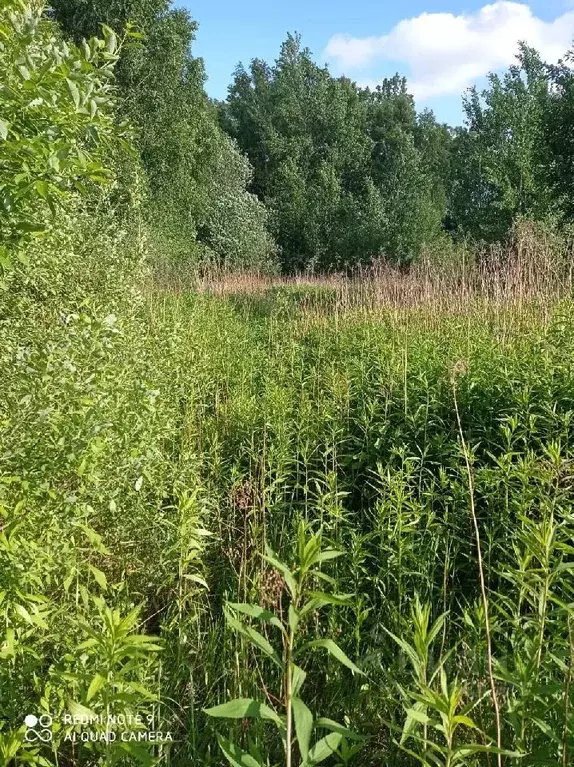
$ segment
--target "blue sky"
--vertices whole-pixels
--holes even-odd
[[[374,84],[385,76],[398,71],[408,77],[418,108],[431,107],[439,119],[455,124],[462,122],[461,92],[472,83],[483,84],[486,72],[505,69],[512,61],[518,39],[523,39],[541,51],[547,60],[555,60],[565,52],[574,38],[574,0],[493,0],[489,2],[468,0],[403,0],[399,3],[380,0],[268,0],[244,0],[240,3],[229,0],[176,0],[176,5],[187,8],[200,26],[192,53],[204,58],[208,79],[206,87],[211,97],[224,98],[236,64],[240,61],[247,65],[254,56],[272,62],[288,32],[299,32],[319,64],[327,63],[334,75],[345,74],[362,84]]]

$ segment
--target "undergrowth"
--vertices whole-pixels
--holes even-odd
[[[437,287],[413,274],[372,274],[368,282],[328,281],[258,290],[171,291],[150,282],[147,266],[148,236],[139,205],[145,194],[127,126],[118,125],[112,72],[122,44],[110,29],[80,49],[65,43],[38,3],[10,0],[0,9],[0,65],[5,74],[0,125],[2,223],[0,232],[0,764],[52,767],[111,765],[387,765],[567,767],[574,759],[573,483],[574,319],[570,282],[532,258],[535,242],[516,269],[481,277],[483,290],[459,275]],[[45,116],[47,94],[59,119]],[[32,147],[35,166],[25,164]]]
[[[335,602],[301,624],[301,643],[333,642],[359,673],[316,651],[306,667],[305,707],[342,728],[324,757],[327,764],[497,764],[499,741],[502,764],[569,764],[572,754],[572,446],[573,307],[568,299],[546,304],[523,302],[520,308],[478,305],[458,314],[439,316],[431,309],[337,313],[285,306],[281,295],[265,314],[245,303],[203,294],[151,293],[125,318],[102,316],[88,306],[36,341],[35,351],[14,350],[3,435],[4,612],[8,632],[4,645],[3,712],[24,753],[74,764],[121,763],[124,752],[116,743],[113,761],[109,744],[68,746],[63,726],[48,749],[23,742],[22,712],[48,711],[61,720],[65,710],[144,711],[174,742],[131,746],[130,759],[152,756],[167,764],[223,764],[217,741],[255,760],[237,764],[283,764],[285,735],[248,711],[232,729],[202,713],[235,699],[256,701],[283,716],[284,672],[247,631],[238,631],[224,617],[235,602],[254,605],[287,622],[290,601],[287,575],[297,563],[297,530],[302,523],[341,555],[319,566]],[[123,616],[139,605],[138,633],[159,638],[146,656],[143,639],[134,660],[110,666],[85,643],[106,625],[103,599]],[[288,568],[277,570],[264,555],[268,545]],[[481,594],[477,541],[481,551],[487,610]],[[293,754],[299,754],[299,731],[292,730]],[[494,715],[492,686],[500,712],[499,729]],[[487,614],[493,667],[488,665]],[[263,626],[265,643],[275,641]]]

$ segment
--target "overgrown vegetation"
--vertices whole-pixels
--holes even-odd
[[[0,10],[0,368],[0,765],[49,767],[110,765],[330,765],[466,767],[568,765],[574,760],[573,425],[574,323],[568,197],[568,142],[557,146],[554,135],[569,113],[571,74],[565,65],[550,69],[524,48],[521,67],[493,83],[485,102],[469,97],[469,126],[454,137],[429,114],[417,116],[403,81],[396,79],[373,95],[331,78],[290,37],[275,68],[258,63],[238,74],[226,106],[213,107],[203,93],[201,64],[188,53],[195,25],[165,3],[53,3],[58,23],[40,0],[6,0]],[[365,265],[360,273],[282,279],[274,275],[276,247],[285,270]],[[252,161],[254,170],[218,124],[217,113]],[[534,134],[511,122],[518,114],[538,127]]]

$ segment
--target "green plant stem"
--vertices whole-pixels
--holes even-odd
[[[487,652],[487,664],[492,702],[495,714],[497,737],[497,749],[502,750],[502,738],[500,712],[493,672],[491,635],[487,594],[482,555],[480,532],[476,513],[474,495],[474,484],[468,449],[462,427],[457,397],[456,379],[453,374],[452,382],[453,395],[459,435],[462,445],[468,481],[470,509],[475,533],[480,585],[484,612]],[[499,752],[497,758],[498,767],[502,767],[502,758]]]
[[[286,665],[285,690],[286,726],[286,767],[292,767],[292,682],[293,678],[292,661],[292,657],[294,638],[293,632],[290,630],[286,650],[286,655],[285,659]]]
[[[570,650],[565,683],[565,690],[564,695],[565,699],[564,720],[562,736],[562,767],[566,767],[568,760],[568,744],[569,722],[570,706],[569,708],[570,696],[570,691],[572,680],[572,668],[574,664],[574,639],[571,615],[569,613],[568,618],[568,628],[569,650]]]

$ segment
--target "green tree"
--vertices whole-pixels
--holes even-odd
[[[168,0],[146,0],[142,3],[129,0],[97,0],[87,3],[68,0],[53,0],[53,6],[58,19],[69,36],[79,40],[96,30],[102,21],[119,30],[132,21],[142,33],[141,44],[124,52],[118,65],[118,80],[124,111],[137,128],[137,144],[146,173],[149,189],[148,219],[155,230],[154,243],[173,253],[189,256],[197,240],[206,246],[197,254],[211,251],[218,261],[237,262],[240,250],[243,262],[249,252],[253,252],[258,264],[272,256],[273,247],[265,227],[265,210],[246,192],[245,183],[250,174],[236,147],[226,137],[219,126],[216,111],[204,92],[205,73],[202,60],[193,56],[190,50],[198,27],[185,10],[172,8]],[[243,228],[236,225],[241,216],[244,220]],[[221,224],[229,221],[228,232]]]
[[[221,125],[235,138],[254,166],[252,190],[269,206],[272,230],[280,247],[283,268],[289,272],[304,269],[346,269],[383,255],[397,262],[409,262],[417,256],[425,240],[437,233],[445,202],[435,202],[430,195],[430,165],[425,169],[415,135],[417,123],[413,102],[400,78],[386,82],[374,92],[359,89],[347,78],[333,78],[326,68],[317,66],[298,36],[288,36],[273,67],[255,58],[248,70],[238,67],[225,104],[219,106]]]
[[[452,215],[457,227],[477,239],[489,242],[504,239],[518,216],[542,221],[553,213],[553,202],[550,188],[546,182],[545,169],[547,153],[544,134],[544,116],[549,104],[549,80],[547,68],[535,51],[522,44],[517,62],[502,77],[496,74],[489,75],[489,86],[480,96],[474,87],[463,101],[466,118],[466,128],[458,131],[454,141],[453,168],[450,200]]]
[[[574,75],[571,64],[574,60],[574,51],[570,50],[563,61],[554,66],[548,67],[549,76],[552,85],[543,118],[543,129],[548,154],[546,164],[546,180],[562,214],[567,221],[574,220]]]
[[[442,185],[439,174],[440,170],[438,160],[432,161],[428,144],[430,140],[430,116],[423,117],[422,125],[417,118],[413,97],[408,93],[405,79],[396,75],[392,78],[386,79],[374,91],[366,90],[364,94],[368,107],[368,131],[373,142],[371,172],[374,183],[384,202],[387,223],[383,243],[384,253],[396,262],[408,264],[415,260],[423,247],[436,237],[440,229],[440,223],[445,211],[445,198],[440,192]]]
[[[113,281],[131,265],[127,261],[128,247],[122,256],[113,248],[97,255],[97,262],[88,266],[86,252],[76,248],[76,234],[87,221],[97,221],[102,235],[108,226],[118,229],[119,213],[123,214],[127,224],[134,216],[133,195],[137,195],[137,163],[132,156],[130,125],[117,120],[114,72],[122,44],[110,28],[104,26],[103,39],[91,38],[78,47],[66,43],[55,24],[43,14],[43,5],[11,0],[2,9],[0,20],[0,67],[3,73],[3,86],[0,93],[0,297],[4,312],[9,314],[27,297],[37,302],[55,295],[66,296],[79,295],[98,279]],[[121,172],[123,176],[122,184],[117,183]]]
[[[448,193],[450,178],[452,171],[452,151],[454,131],[445,123],[438,123],[434,114],[431,110],[425,109],[417,117],[416,125],[414,130],[415,144],[421,155],[421,166],[425,174],[430,180],[430,198],[439,211],[445,212],[448,204]]]

